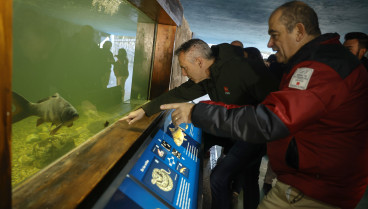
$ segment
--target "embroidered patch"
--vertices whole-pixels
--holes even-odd
[[[310,68],[298,68],[294,73],[291,79],[289,84],[289,88],[293,88],[303,90],[307,89],[308,84],[313,73],[314,69]]]
[[[225,86],[224,85],[224,90],[225,94],[229,95],[230,93],[229,88]]]

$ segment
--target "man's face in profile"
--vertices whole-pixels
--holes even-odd
[[[275,55],[277,59],[277,62],[282,63],[287,63],[291,57],[295,54],[298,49],[298,45],[296,41],[296,31],[295,27],[294,30],[290,32],[289,32],[285,26],[280,20],[281,14],[282,16],[282,11],[279,10],[272,14],[272,15],[269,20],[269,28],[268,32],[270,36],[270,38],[267,46],[273,50],[273,51],[277,51]]]
[[[360,59],[362,58],[364,54],[359,48],[359,43],[358,39],[349,39],[351,40],[346,40],[343,44],[347,49]]]
[[[202,71],[201,67],[198,62],[197,57],[194,61],[190,60],[190,52],[184,53],[185,52],[181,52],[178,57],[180,66],[182,71],[182,75],[185,76],[186,76],[191,80],[196,83],[198,83],[204,79],[202,75]]]

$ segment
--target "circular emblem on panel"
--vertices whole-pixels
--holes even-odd
[[[152,178],[151,182],[152,184],[156,184],[161,190],[168,192],[168,191],[172,190],[173,186],[173,182],[172,179],[169,174],[171,174],[170,173],[163,169],[159,169],[155,168],[152,172]]]

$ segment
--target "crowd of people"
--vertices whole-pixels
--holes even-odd
[[[137,110],[120,119],[130,124],[162,110],[173,109],[172,120],[174,124],[191,123],[203,130],[204,153],[213,145],[224,146],[224,156],[212,171],[210,180],[212,201],[212,208],[233,208],[234,200],[243,188],[244,208],[272,209],[277,208],[355,208],[363,196],[368,184],[368,166],[358,162],[368,158],[368,71],[366,54],[368,46],[368,36],[360,32],[353,32],[345,35],[345,42],[341,45],[339,33],[321,34],[317,15],[313,8],[301,1],[291,1],[280,6],[271,13],[268,24],[270,38],[267,46],[276,52],[264,62],[259,50],[253,47],[244,47],[240,41],[210,46],[200,39],[192,39],[182,44],[175,52],[178,57],[183,76],[189,77],[188,81],[154,99]],[[260,202],[258,179],[261,160],[267,154],[269,161],[268,179],[278,176],[274,187],[269,180],[265,181],[267,195]],[[207,94],[212,101],[201,102],[197,104],[185,103]]]

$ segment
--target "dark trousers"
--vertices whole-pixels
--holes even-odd
[[[240,184],[242,184],[243,192],[244,209],[254,209],[258,206],[260,197],[259,196],[259,183],[258,185],[259,169],[262,158],[266,152],[266,144],[253,144],[241,141],[236,141],[227,154],[216,166],[213,170],[210,177],[212,200],[212,209],[225,209],[230,208],[232,191],[231,186],[232,181],[239,175],[242,175],[242,180]]]

